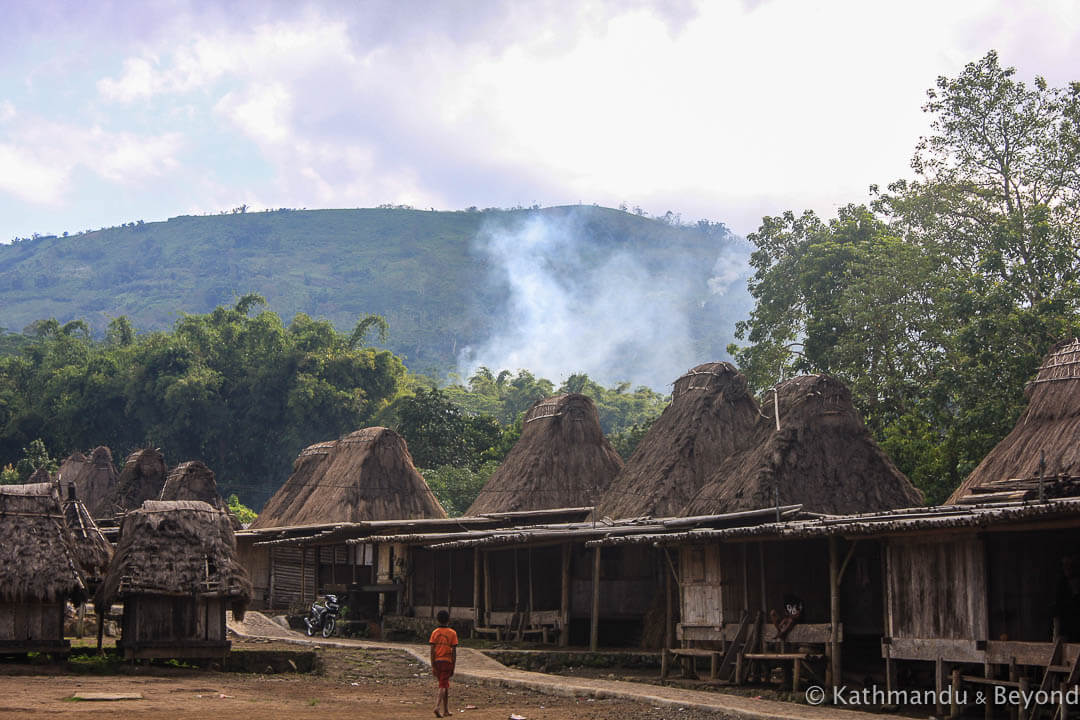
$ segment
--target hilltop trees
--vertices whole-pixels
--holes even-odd
[[[249,295],[204,315],[183,315],[171,332],[137,335],[125,317],[114,320],[104,343],[92,340],[81,323],[35,322],[28,345],[0,358],[0,457],[11,457],[37,437],[55,454],[105,443],[120,454],[145,445],[160,447],[172,459],[200,458],[213,466],[224,491],[240,491],[250,503],[261,504],[302,446],[361,427],[397,394],[406,369],[399,358],[388,351],[359,347],[329,324],[299,314],[287,327],[259,296]]]
[[[1080,331],[1080,141],[1080,83],[1056,90],[1040,78],[1028,87],[991,52],[953,79],[940,77],[924,108],[932,117],[932,134],[919,142],[912,164],[914,178],[877,190],[871,206],[847,206],[826,223],[810,212],[767,218],[750,238],[757,247],[751,262],[756,272],[749,287],[757,302],[749,320],[738,325],[737,336],[749,344],[732,350],[758,389],[774,383],[783,372],[829,372],[846,380],[871,429],[931,500],[941,500],[1015,422],[1023,403],[1023,386],[1052,342]]]

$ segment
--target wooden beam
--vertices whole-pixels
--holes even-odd
[[[474,622],[474,627],[482,624],[481,593],[482,593],[481,586],[482,581],[481,576],[481,552],[479,548],[473,548],[473,592],[472,599]]]
[[[454,549],[447,552],[448,558],[448,583],[446,596],[447,596],[446,608],[448,613],[449,613],[452,607],[453,574],[453,561]]]
[[[590,634],[590,649],[595,652],[598,648],[598,628],[599,618],[600,596],[601,562],[601,547],[597,545],[594,549],[594,562],[592,584],[592,601],[590,621],[591,621]]]
[[[571,543],[563,543],[562,547],[560,615],[562,626],[559,641],[560,647],[567,647],[569,643],[570,619],[571,557]]]
[[[829,644],[830,658],[831,680],[834,688],[842,685],[839,635],[838,631],[841,620],[840,613],[840,595],[839,591],[840,571],[840,566],[837,537],[830,537],[828,542],[829,556],[830,610],[831,631]]]
[[[665,568],[664,574],[665,578],[664,586],[665,602],[664,654],[664,661],[673,644],[673,616],[672,593],[672,575],[670,571]],[[666,554],[666,549],[658,551]]]
[[[483,561],[483,579],[484,587],[483,591],[484,599],[484,609],[485,625],[490,625],[490,619],[492,607],[491,602],[490,562],[489,551],[482,551]]]

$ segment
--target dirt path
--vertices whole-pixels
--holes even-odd
[[[636,707],[656,708],[660,712],[682,718],[687,711],[699,711],[706,717],[790,720],[880,720],[885,715],[860,712],[825,706],[818,707],[715,692],[700,691],[606,679],[557,676],[508,668],[480,652],[467,648],[459,648],[457,679],[485,687],[524,690],[557,698],[625,701]],[[310,639],[296,632],[287,641],[299,644],[343,648],[361,648],[406,651],[427,670],[428,647],[424,645],[341,639],[328,640]],[[625,718],[637,716],[620,714],[608,716]],[[230,629],[244,632],[244,628],[230,625]]]

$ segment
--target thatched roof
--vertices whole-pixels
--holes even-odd
[[[241,525],[228,509],[227,505],[218,491],[214,472],[201,461],[188,461],[179,465],[170,471],[158,499],[165,501],[180,500],[197,500],[202,501],[228,514],[235,530],[240,529]]]
[[[661,517],[678,515],[726,458],[757,441],[759,430],[767,427],[749,390],[744,376],[731,364],[723,362],[698,365],[675,381],[671,402],[647,433],[599,503],[596,513],[599,517],[625,518],[643,516]]]
[[[485,513],[554,508],[591,506],[597,502],[622,467],[622,462],[603,434],[595,406],[589,397],[579,394],[566,394],[538,400],[525,415],[521,436],[465,514],[471,516]]]
[[[118,513],[141,507],[144,501],[158,499],[166,479],[166,465],[164,457],[159,450],[146,448],[136,451],[128,456],[117,480],[115,490],[112,495],[110,513]]]
[[[26,482],[28,484],[48,483],[53,481],[53,478],[47,469],[43,467],[35,469],[28,478]]]
[[[266,528],[334,522],[446,517],[446,513],[415,466],[404,439],[398,433],[383,427],[372,427],[356,431],[336,441],[314,445],[301,452],[287,481],[268,501],[251,528]]]
[[[833,514],[867,512],[922,505],[923,497],[872,438],[852,404],[850,392],[843,383],[826,375],[808,375],[785,380],[776,387],[781,429],[776,429],[774,402],[764,401],[762,408],[769,430],[758,444],[734,454],[724,462],[684,510],[689,515],[729,512],[770,506],[776,502],[775,489],[780,504],[800,503],[806,511]]]
[[[113,555],[112,545],[105,539],[85,505],[77,495],[77,488],[63,481],[60,485],[60,493],[64,496],[63,507],[65,522],[72,536],[77,559],[82,570],[85,582],[91,591],[97,587],[105,575]]]
[[[141,508],[127,513],[122,520],[118,545],[108,572],[95,597],[95,606],[102,607],[130,595],[165,595],[191,597],[224,597],[232,601],[233,609],[241,618],[252,594],[251,584],[246,571],[237,559],[236,543],[231,524],[225,513],[201,501],[150,501],[143,502]]]
[[[73,453],[61,463],[58,475],[65,483],[74,483],[77,495],[93,518],[110,518],[113,513],[112,501],[116,490],[118,474],[113,462],[111,451],[106,446],[99,446],[93,450],[89,458],[81,452]]]
[[[1055,345],[1048,354],[1033,380],[1025,388],[1028,404],[1012,431],[1001,440],[951,495],[945,504],[953,504],[984,486],[1012,479],[1034,479],[1040,473],[1040,461],[1044,462],[1043,475],[1047,477],[1062,475],[1073,476],[1080,475],[1080,340],[1072,339]]]
[[[65,524],[61,505],[53,482],[0,486],[0,600],[7,602],[53,601],[66,598],[79,602],[85,597],[86,589],[78,564],[75,546]]]

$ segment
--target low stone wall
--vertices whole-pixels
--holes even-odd
[[[426,641],[438,623],[431,617],[412,617],[396,615],[388,615],[383,617],[382,628],[382,639],[390,641],[400,641],[415,640]],[[472,620],[451,619],[450,625],[462,638],[469,637],[472,631]]]

